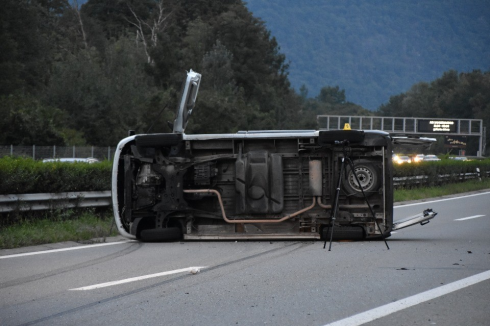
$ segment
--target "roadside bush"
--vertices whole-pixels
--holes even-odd
[[[94,164],[82,163],[44,162],[26,158],[4,157],[0,159],[0,194],[52,193],[80,191],[99,191],[110,190],[111,186],[111,172],[112,164],[109,160]]]
[[[109,160],[94,164],[82,163],[42,162],[28,158],[2,157],[0,161],[0,194],[4,195],[11,194],[52,193],[94,191],[105,191],[111,189],[111,172],[112,164]],[[76,220],[82,214],[89,212],[93,215],[106,214],[111,211],[111,207],[102,207],[98,209],[86,208],[60,208],[45,211],[17,210],[10,212],[0,213],[0,226],[6,226],[49,217],[54,220]]]
[[[490,178],[490,159],[470,161],[457,161],[445,159],[440,161],[423,162],[417,163],[397,165],[394,166],[394,177],[396,182],[399,183],[398,188],[412,188],[424,186],[438,186],[453,183],[463,182],[475,178],[475,175],[471,176],[466,174],[476,173],[479,168],[481,178]],[[402,181],[396,178],[404,178]]]

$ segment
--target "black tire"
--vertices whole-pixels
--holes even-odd
[[[146,242],[155,242],[172,241],[176,241],[182,239],[182,233],[179,227],[171,227],[169,228],[147,229],[140,231],[140,237],[141,241]]]
[[[147,135],[140,135],[136,136],[135,140],[136,146],[143,147],[163,147],[174,146],[180,143],[183,139],[182,134],[149,134]]]
[[[343,186],[345,191],[349,194],[358,197],[363,197],[362,189],[367,197],[378,191],[380,183],[382,179],[381,171],[376,167],[374,163],[364,160],[357,161],[359,162],[354,161],[355,175],[349,165],[346,166],[346,172],[343,177]],[[356,175],[359,182],[357,184]]]
[[[360,226],[338,226],[333,228],[333,241],[346,240],[362,240],[365,238],[365,234],[364,229]],[[323,240],[330,240],[331,234],[331,226],[325,226],[322,230],[321,236]]]

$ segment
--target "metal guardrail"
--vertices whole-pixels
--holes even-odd
[[[80,207],[98,207],[109,206],[112,204],[111,197],[111,191],[89,191],[87,192],[75,192],[53,193],[19,194],[0,195],[0,212],[39,210],[53,210],[65,208]]]
[[[393,185],[395,189],[399,187],[408,186],[421,186],[429,184],[429,177],[425,175],[418,175],[420,176],[398,177],[393,177]],[[441,182],[445,182],[458,179],[459,181],[463,181],[475,179],[481,179],[483,173],[478,172],[454,174],[438,175],[437,181]],[[487,179],[490,175],[490,170],[486,174]]]

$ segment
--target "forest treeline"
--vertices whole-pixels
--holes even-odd
[[[431,82],[420,82],[412,86],[408,92],[391,97],[388,103],[380,106],[378,110],[378,114],[384,116],[413,117],[444,118],[469,119],[483,119],[483,127],[490,127],[490,71],[484,72],[479,70],[475,70],[469,73],[459,73],[453,70],[450,70],[437,79]],[[475,137],[468,137],[468,155],[477,155],[479,138]],[[486,132],[486,144],[490,142],[490,133]],[[439,151],[444,150],[440,146]],[[486,153],[488,156],[488,149]]]
[[[195,112],[187,128],[186,133],[215,133],[263,129],[315,129],[317,114],[420,116],[485,119],[487,126],[490,121],[490,73],[478,71],[461,74],[451,70],[435,81],[416,84],[406,93],[394,96],[375,113],[346,100],[345,91],[337,86],[323,86],[318,94],[313,96],[302,86],[297,93],[291,86],[288,77],[289,62],[263,21],[253,16],[242,1],[236,0],[159,0],[90,0],[80,7],[76,1],[58,0],[2,0],[0,42],[2,49],[0,56],[0,145],[88,145],[103,146],[114,145],[131,130],[141,133],[152,132],[171,132],[166,121],[173,121],[182,83],[188,70],[192,69],[203,75]]]

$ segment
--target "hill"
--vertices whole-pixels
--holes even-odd
[[[434,80],[450,69],[462,72],[469,72],[475,69],[489,70],[490,66],[490,2],[485,0],[435,0],[413,1],[396,0],[390,1],[358,1],[352,0],[336,1],[314,0],[303,1],[291,0],[247,0],[247,7],[257,17],[263,19],[271,33],[278,41],[282,52],[290,62],[289,79],[297,91],[304,84],[309,91],[308,97],[316,97],[322,87],[337,85],[344,89],[348,100],[372,110],[387,102],[391,96],[407,91],[415,83]]]

